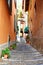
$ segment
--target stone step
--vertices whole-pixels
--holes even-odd
[[[6,59],[2,60],[5,62],[1,63],[0,64],[3,65],[43,65],[43,60],[37,60],[39,59],[35,60],[14,60],[10,59],[4,60]]]

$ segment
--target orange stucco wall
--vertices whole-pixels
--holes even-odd
[[[33,26],[31,28],[33,36],[32,37],[32,41],[31,45],[35,48],[42,53],[43,53],[43,0],[36,0],[32,0],[32,5],[31,10],[29,6],[29,13],[30,11],[29,15],[30,13],[29,18],[29,19],[32,18],[32,22],[30,19],[29,22],[29,23],[33,23],[31,25]],[[35,1],[36,1],[36,14],[34,10],[34,5]]]
[[[37,10],[36,15],[37,13],[37,20],[39,23],[41,25],[43,21],[43,0],[36,0]],[[40,29],[40,26],[39,27]]]
[[[31,0],[29,3],[29,19],[30,29],[33,35],[34,35],[37,30],[39,22],[38,24],[37,19],[37,18],[34,7],[35,3],[35,0]]]
[[[32,32],[33,35],[36,35],[39,28],[40,28],[41,24],[41,23],[43,20],[43,0],[30,0],[32,1],[29,3],[29,20],[30,28]],[[35,2],[36,1],[36,12],[34,8]],[[32,20],[32,21],[31,22],[31,20]]]
[[[13,28],[14,24],[13,26],[14,21],[10,19],[12,18],[13,19],[9,14],[9,12],[6,4],[6,0],[0,0],[0,44],[5,43],[8,41],[8,35],[10,35],[11,41],[15,40],[15,33]],[[13,16],[13,15],[12,14],[12,16]]]

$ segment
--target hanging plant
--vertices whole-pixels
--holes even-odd
[[[22,18],[23,15],[22,12],[20,12],[19,17],[20,18]]]

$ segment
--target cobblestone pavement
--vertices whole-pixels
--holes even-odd
[[[0,65],[43,65],[43,55],[38,52],[38,51],[28,44],[24,43],[19,43],[17,46],[16,50],[12,50],[11,53],[11,58],[6,60],[5,59],[2,61],[5,61],[1,63],[0,61]]]

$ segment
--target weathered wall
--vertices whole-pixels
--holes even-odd
[[[6,4],[6,0],[0,0],[0,44],[5,43],[8,41],[8,35],[10,35],[11,41],[15,40],[15,33],[13,27],[13,19],[12,22],[10,17],[11,17],[9,14],[9,12]]]
[[[36,12],[34,7],[35,3],[35,0],[30,0],[29,7],[29,21],[30,29],[32,33],[32,35],[35,35],[37,30],[38,30],[39,26],[39,21],[37,19],[37,9]]]
[[[30,21],[29,21],[31,24],[31,26],[32,36],[33,34],[32,43],[33,41],[32,46],[33,46],[40,51],[42,51],[43,49],[43,0],[36,0],[36,11],[34,10],[34,6],[35,0],[32,0],[32,4],[31,9],[29,6],[29,11],[30,17],[29,15],[30,19],[29,17]],[[32,20],[31,21],[31,19],[32,19]]]

